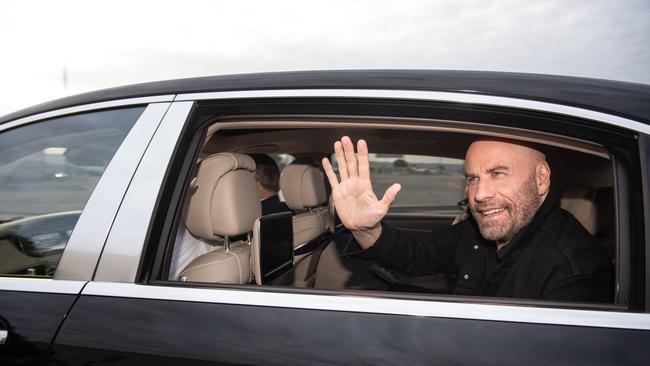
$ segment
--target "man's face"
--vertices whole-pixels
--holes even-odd
[[[492,140],[482,140],[473,143],[467,151],[465,164],[467,180],[467,191],[469,207],[483,237],[497,242],[497,245],[509,242],[515,234],[531,221],[533,217],[547,193],[550,180],[550,171],[544,160],[544,156],[536,150],[506,141]]]

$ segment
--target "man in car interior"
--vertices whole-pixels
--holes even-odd
[[[462,222],[428,233],[407,232],[394,228],[382,221],[402,187],[396,183],[389,187],[380,200],[373,192],[370,176],[367,144],[363,139],[357,142],[357,155],[350,137],[345,136],[333,145],[339,169],[340,181],[327,158],[322,161],[331,186],[334,203],[341,221],[351,232],[354,239],[346,249],[346,254],[354,258],[371,259],[388,268],[392,268],[410,276],[418,276],[437,273],[447,273],[454,294],[590,302],[612,302],[613,272],[611,261],[601,246],[570,213],[560,208],[559,197],[551,185],[551,170],[543,153],[534,145],[514,140],[486,137],[475,140],[468,148],[465,159],[466,189],[470,217]]]
[[[262,215],[266,215],[279,212],[287,211],[291,211],[285,202],[281,201],[278,195],[279,187],[279,177],[280,175],[278,167],[272,157],[266,154],[249,154],[256,164],[255,176],[260,197],[262,210]]]

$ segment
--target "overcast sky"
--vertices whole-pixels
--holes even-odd
[[[485,70],[541,73],[603,78],[650,84],[650,0],[567,0],[517,1],[463,0],[417,1],[400,0],[336,1],[190,1],[68,1],[0,0],[1,82],[0,115],[28,106],[64,96],[107,87],[155,80],[221,74],[273,71],[322,69],[396,68]],[[64,68],[67,72],[67,86],[64,82]]]

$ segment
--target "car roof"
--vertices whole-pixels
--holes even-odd
[[[551,75],[476,71],[409,70],[338,70],[334,71],[303,71],[226,75],[180,79],[136,84],[100,90],[59,99],[31,107],[0,117],[2,123],[35,114],[68,107],[111,100],[161,95],[208,92],[285,89],[374,89],[397,90],[437,91],[503,96],[560,104],[593,110],[628,118],[650,124],[650,85],[618,81]]]

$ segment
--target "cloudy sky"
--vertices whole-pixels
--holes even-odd
[[[1,82],[0,115],[28,106],[64,96],[107,87],[155,80],[221,74],[274,71],[324,69],[397,68],[453,69],[529,72],[603,78],[650,84],[650,1],[646,0],[518,0],[435,0],[259,1],[132,1],[70,1],[0,0]]]

